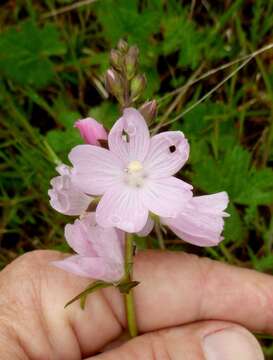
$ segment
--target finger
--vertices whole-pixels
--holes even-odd
[[[195,256],[179,253],[147,251],[139,254],[135,260],[134,277],[142,283],[134,289],[138,325],[141,332],[149,331],[205,319],[217,319],[237,322],[255,331],[273,331],[273,317],[272,304],[273,284],[272,277],[249,270],[237,268],[206,259],[201,259]],[[31,344],[31,349],[35,354],[31,357],[42,358],[41,352],[45,347],[45,336],[47,342],[46,353],[58,352],[59,358],[74,359],[81,353],[86,356],[90,355],[118,336],[126,325],[123,300],[119,292],[114,289],[109,289],[95,293],[88,297],[85,311],[82,311],[77,303],[73,304],[67,309],[63,308],[64,304],[87,286],[89,280],[69,274],[50,265],[51,261],[60,259],[63,255],[56,252],[40,251],[25,255],[6,268],[1,274],[0,302],[7,299],[5,309],[11,309],[9,316],[13,321],[22,344]],[[42,324],[46,328],[42,335],[36,329]],[[21,300],[14,305],[14,298]],[[42,321],[38,316],[42,313]],[[35,334],[35,343],[32,341]]]
[[[273,333],[273,280],[271,276],[247,269],[239,268],[205,258],[200,258],[194,255],[184,253],[172,252],[146,251],[139,254],[135,259],[134,272],[134,279],[141,282],[134,290],[138,326],[141,332],[152,331],[156,329],[173,326],[200,320],[212,319],[236,322],[256,332],[262,332]],[[104,293],[121,322],[125,326],[124,308],[119,293],[111,289],[105,289]]]
[[[264,358],[261,348],[255,337],[248,331],[244,328],[234,324],[225,322],[207,321],[154,332],[146,334],[134,339],[115,349],[106,352],[100,355],[88,359],[91,360],[112,360],[116,359],[125,360],[134,360],[143,359],[147,360],[160,359],[166,359],[179,360],[183,359],[206,360],[263,360]]]

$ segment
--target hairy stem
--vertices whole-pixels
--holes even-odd
[[[138,331],[136,321],[134,305],[133,293],[133,289],[131,289],[128,293],[124,295],[125,303],[126,314],[129,333],[131,337],[135,337],[138,335]],[[126,236],[125,251],[125,276],[127,281],[129,282],[132,280],[133,258],[133,243],[132,234],[127,234]]]

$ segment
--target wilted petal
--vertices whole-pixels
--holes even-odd
[[[106,258],[92,257],[84,257],[79,255],[75,255],[60,261],[55,261],[51,263],[57,267],[77,275],[89,278],[103,280],[107,282],[114,282],[120,280],[124,273],[123,264],[115,263],[110,260]]]
[[[150,139],[149,132],[146,122],[140,112],[133,108],[128,108],[124,110],[123,115],[115,124],[112,128],[109,134],[108,141],[110,151],[111,151],[122,160],[125,165],[129,163],[128,162],[137,160],[139,161],[143,161],[148,151],[150,143]]]
[[[224,225],[223,217],[228,215],[222,211],[226,208],[228,201],[227,194],[223,192],[217,194],[195,197],[189,203],[176,218],[162,218],[162,222],[170,227],[172,231],[184,240],[195,245],[202,246],[215,246],[223,239],[221,235]]]
[[[192,197],[191,186],[179,179],[174,177],[168,177],[170,178],[154,179],[147,181],[146,185],[143,189],[142,198],[144,205],[153,213],[159,216],[170,217],[175,217],[181,212],[185,205]]]
[[[64,174],[53,178],[50,183],[52,187],[48,192],[50,199],[50,203],[53,208],[59,212],[64,214],[73,216],[82,214],[86,210],[93,199],[93,198],[85,194],[72,182],[69,168],[65,165],[57,168],[58,171]]]
[[[145,225],[142,230],[137,233],[138,236],[142,237],[146,237],[153,229],[154,225],[154,222],[149,216],[148,219]]]
[[[67,224],[65,227],[65,237],[67,242],[72,249],[79,254],[83,256],[97,256],[97,252],[94,248],[93,244],[90,240],[89,236],[89,227],[90,229],[92,224],[88,223],[88,218],[83,219],[76,219],[73,224]]]
[[[143,206],[141,199],[141,191],[137,188],[132,188],[125,186],[116,186],[109,190],[104,194],[97,207],[96,212],[97,223],[103,227],[115,227],[131,233],[140,231],[143,228],[147,221],[148,216],[148,212],[147,208]]]
[[[65,238],[72,249],[80,255],[87,257],[106,257],[116,262],[123,262],[123,256],[124,236],[122,232],[114,228],[103,228],[96,223],[96,218],[95,211],[91,213],[87,213],[80,219],[75,220],[74,224],[67,224],[65,227]]]
[[[87,118],[76,121],[74,126],[79,129],[81,135],[84,140],[87,144],[93,145],[100,146],[100,144],[98,140],[107,140],[107,133],[103,126],[93,118]]]
[[[124,254],[124,236],[121,232],[116,229],[112,227],[106,228],[101,227],[101,226],[97,224],[94,226],[89,227],[89,240],[92,244],[93,247],[96,252],[97,256],[101,257],[105,257],[114,261],[118,263],[123,262]],[[95,212],[94,215],[95,218]]]
[[[123,169],[121,162],[114,154],[107,150],[93,145],[78,145],[72,149],[69,155],[69,158],[74,167],[72,171],[72,178],[75,184],[84,192],[94,195],[101,195],[110,187],[120,180],[123,175],[122,171]]]
[[[188,159],[189,155],[189,145],[187,140],[184,136],[182,132],[178,131],[169,131],[158,134],[151,138],[149,153],[145,159],[144,164],[145,169],[150,177],[156,178],[167,177],[173,175],[178,172]]]

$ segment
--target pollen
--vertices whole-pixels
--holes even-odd
[[[127,169],[128,169],[129,173],[136,173],[141,171],[142,169],[143,171],[143,167],[141,163],[142,162],[140,162],[136,160],[130,162]]]

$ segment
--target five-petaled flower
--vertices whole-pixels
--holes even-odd
[[[75,146],[69,154],[69,158],[73,166],[71,178],[73,183],[84,193],[90,196],[102,196],[96,210],[96,222],[103,227],[116,227],[128,232],[137,232],[143,229],[148,220],[149,212],[165,218],[176,218],[183,210],[192,197],[192,186],[174,176],[181,168],[187,160],[189,155],[189,145],[182,132],[178,131],[169,131],[158,134],[150,138],[148,127],[142,115],[135,108],[127,108],[120,119],[116,122],[109,134],[108,139],[109,150],[88,144]]]

